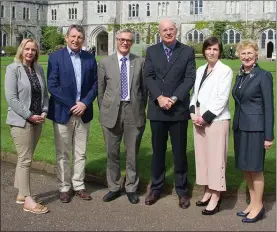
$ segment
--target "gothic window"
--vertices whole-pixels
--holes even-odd
[[[159,1],[158,6],[158,16],[162,15],[161,14],[161,3]]]
[[[37,8],[36,17],[37,20],[40,20],[39,9],[40,8]]]
[[[135,44],[140,44],[140,34],[139,33],[135,33]]]
[[[204,38],[204,36],[202,32],[194,29],[195,30],[190,31],[187,35],[187,39],[188,41],[199,42],[203,42]]]
[[[24,6],[23,11],[23,20],[27,19],[26,18],[26,8]]]
[[[270,29],[268,32],[268,39],[273,39],[273,31]]]
[[[261,48],[264,49],[265,49],[266,33],[264,32],[263,31],[262,35]]]
[[[241,40],[241,34],[237,31],[233,29],[231,29],[229,30],[225,32],[224,31],[223,38],[223,44],[228,44],[239,43]]]
[[[26,18],[29,19],[30,19],[30,12],[29,8],[26,8]]]
[[[107,11],[107,7],[105,3],[104,5],[103,1],[100,2],[99,0],[97,3],[97,13],[106,13]]]
[[[2,47],[7,46],[7,36],[6,32],[2,31],[0,31],[0,45],[1,47],[4,46]]]
[[[68,9],[69,19],[71,19],[72,13],[71,12],[71,8]]]
[[[195,1],[190,1],[190,14],[198,15],[202,15],[203,13],[203,0],[197,0]]]
[[[16,17],[16,13],[15,6],[13,6],[12,9],[12,19],[15,19]]]
[[[139,13],[139,4],[129,4],[129,17],[138,17]]]
[[[1,18],[5,17],[4,16],[4,12],[5,14],[4,9],[4,5],[1,5]]]
[[[51,12],[51,17],[53,21],[56,21],[57,19],[57,13],[56,9],[52,9]]]
[[[150,16],[150,3],[147,3],[147,16]]]
[[[177,6],[177,14],[180,15],[181,11],[181,1],[178,1]]]

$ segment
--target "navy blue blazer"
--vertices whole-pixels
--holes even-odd
[[[257,66],[253,68],[249,75],[243,84],[241,88],[242,94],[240,98],[236,94],[236,90],[239,86],[241,82],[241,76],[237,75],[235,83],[233,89],[232,94],[235,101],[235,111],[233,121],[233,130],[237,130],[253,132],[258,131],[264,131],[265,140],[270,141],[274,139],[273,131],[274,121],[273,91],[273,82],[271,73]]]
[[[162,43],[154,45],[148,48],[147,51],[144,68],[145,85],[149,92],[148,113],[148,119],[160,121],[182,121],[190,119],[189,105],[190,101],[190,95],[189,93],[193,86],[196,78],[196,69],[194,49],[177,41],[170,59],[168,63]],[[159,105],[157,99],[160,95],[168,97],[175,96],[179,99],[177,101],[170,110],[163,110]]]
[[[62,124],[66,124],[69,120],[72,115],[70,109],[76,104],[76,100],[77,88],[74,70],[72,62],[67,48],[64,48],[55,52],[54,52],[49,56],[48,65],[47,75],[48,89],[51,95],[49,101],[49,109],[47,117],[57,123]],[[84,103],[87,107],[84,113],[81,117],[83,122],[86,123],[93,119],[93,106],[92,104],[97,95],[97,64],[94,56],[85,51],[82,50],[80,55],[81,59],[81,94],[80,101]]]

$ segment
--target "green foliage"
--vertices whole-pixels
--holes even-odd
[[[202,42],[198,42],[200,43],[193,41],[188,41],[187,44],[188,45],[194,48],[196,54],[202,54],[202,50],[203,44]]]
[[[223,45],[223,51],[222,58],[231,59],[237,59],[239,58],[235,56],[235,53],[237,44],[225,44],[227,45]],[[230,56],[230,48],[232,47],[233,53],[232,51],[232,56]]]
[[[42,40],[41,38],[42,48],[45,50],[55,50],[56,46],[65,44],[64,43],[64,38],[63,34],[62,34],[57,31],[57,27],[53,26],[43,26],[42,29]]]
[[[206,21],[197,21],[195,24],[195,29],[200,30],[207,28],[209,28],[209,23]]]
[[[214,22],[213,33],[212,32],[213,36],[215,36],[219,38],[221,38],[223,34],[226,29],[227,22],[225,21],[216,21]]]
[[[14,56],[15,55],[17,51],[17,47],[9,46],[4,46],[6,47],[2,47],[1,50],[3,50],[10,56]]]

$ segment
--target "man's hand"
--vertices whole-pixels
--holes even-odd
[[[33,115],[29,117],[28,120],[33,123],[36,124],[40,124],[44,122],[46,120],[39,115]]]
[[[84,113],[86,109],[86,105],[85,104],[81,102],[77,102],[75,106],[74,106],[69,110],[76,116],[82,116]]]
[[[272,146],[273,142],[274,141],[269,141],[265,140],[264,143],[264,148],[267,150]]]
[[[174,101],[168,97],[162,96],[162,95],[157,98],[157,99],[160,107],[165,110],[169,110],[174,103]]]

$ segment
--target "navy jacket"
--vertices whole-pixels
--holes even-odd
[[[76,95],[77,91],[75,75],[73,65],[67,48],[64,48],[53,53],[49,57],[48,64],[47,79],[48,85],[48,89],[51,95],[50,97],[49,104],[48,118],[60,124],[66,124],[69,120],[72,115],[70,110],[76,103]],[[81,94],[80,101],[84,103],[87,107],[84,114],[81,117],[83,122],[86,123],[93,119],[93,106],[92,104],[97,95],[97,64],[94,56],[85,51],[82,50],[80,55],[81,59]]]
[[[274,139],[273,131],[274,119],[273,92],[273,82],[271,73],[262,69],[257,65],[251,72],[243,84],[241,88],[242,94],[240,98],[236,95],[236,90],[239,86],[241,81],[241,77],[239,74],[236,78],[236,81],[233,88],[232,94],[235,101],[235,111],[233,121],[233,130],[237,130],[253,132],[258,131],[264,131],[265,139],[266,140],[270,141]]]

